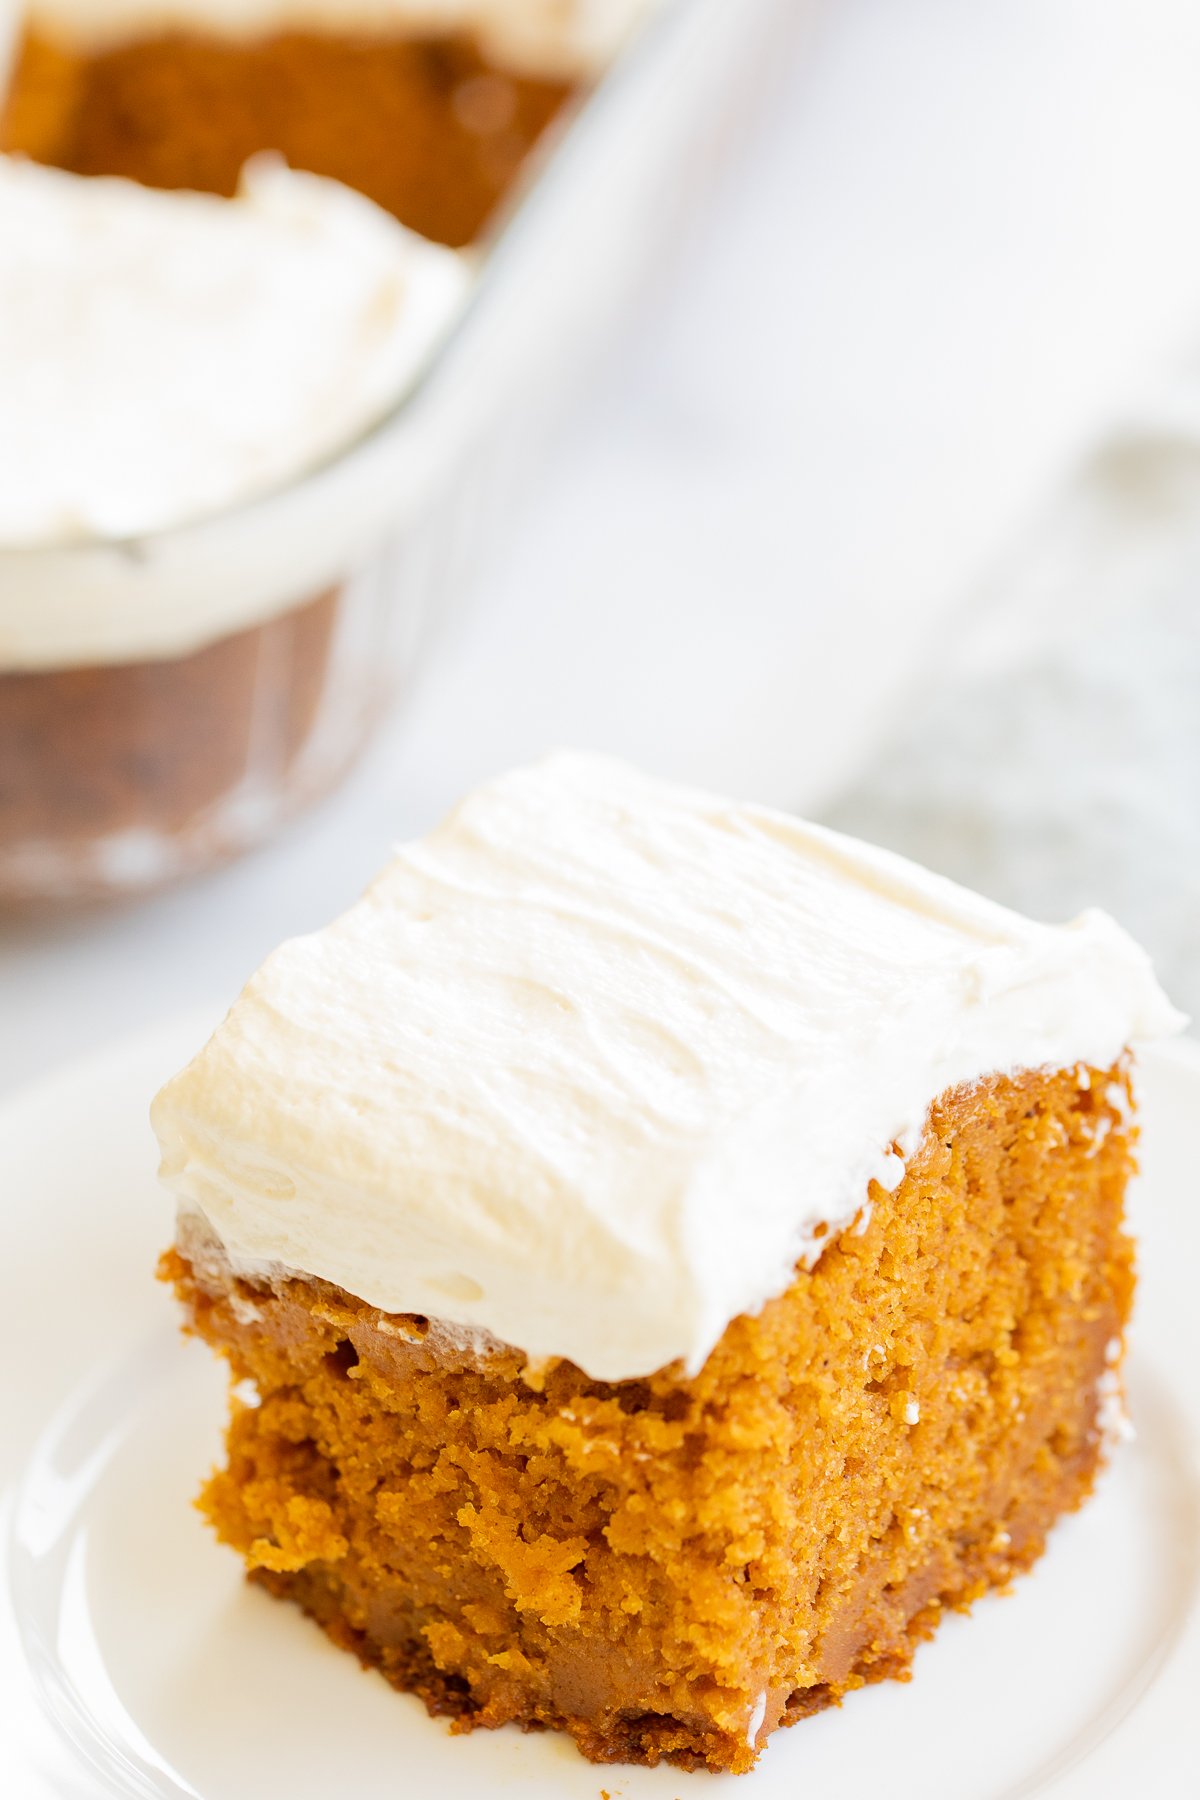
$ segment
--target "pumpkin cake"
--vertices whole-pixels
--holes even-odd
[[[773,1731],[907,1666],[940,1618],[1030,1566],[1057,1517],[1085,1499],[1100,1461],[1133,1288],[1132,1248],[1121,1221],[1135,1138],[1130,1041],[1178,1027],[1142,953],[1101,913],[1058,928],[1030,922],[888,854],[782,815],[655,782],[602,759],[561,755],[485,786],[394,862],[343,919],[267,959],[212,1040],[154,1103],[165,1178],[178,1200],[177,1244],[163,1260],[193,1329],[228,1360],[235,1385],[225,1462],[204,1487],[201,1508],[262,1587],[301,1606],[334,1640],[463,1729],[512,1723],[567,1731],[588,1758],[747,1771]]]
[[[386,697],[386,618],[406,611],[378,574],[387,517],[331,550],[328,532],[258,524],[255,509],[280,504],[323,465],[342,463],[421,380],[467,307],[475,281],[470,257],[423,240],[346,186],[260,158],[246,166],[236,197],[157,191],[127,180],[83,178],[21,158],[0,156],[0,907],[94,898],[159,886],[243,850],[338,781]],[[353,481],[339,502],[348,521],[362,513],[362,483]]]
[[[34,0],[27,10],[6,109],[0,119],[0,146],[84,175],[122,175],[153,186],[234,194],[243,164],[261,150],[279,151],[293,166],[337,179],[359,190],[425,237],[458,247],[475,240],[547,128],[614,55],[648,0],[394,0],[82,0]]]

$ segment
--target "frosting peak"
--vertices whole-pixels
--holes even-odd
[[[465,303],[470,266],[459,254],[424,241],[357,193],[264,156],[247,165],[238,199],[153,190],[116,178],[84,178],[10,157],[0,158],[0,546],[28,546],[145,534],[196,519],[269,491],[346,446],[399,400]]]
[[[1128,1041],[1179,1027],[1140,950],[1101,913],[1058,928],[1029,921],[893,856],[784,815],[655,782],[605,759],[560,755],[484,786],[425,839],[404,847],[360,902],[327,930],[282,946],[255,976],[210,1044],[160,1095],[154,1110],[166,1177],[184,1207],[202,1213],[237,1267],[282,1266],[325,1277],[384,1310],[429,1313],[611,1380],[637,1377],[675,1360],[697,1368],[732,1317],[757,1308],[863,1206],[872,1179],[894,1188],[932,1100],[948,1088],[1000,1070],[1114,1060]]]

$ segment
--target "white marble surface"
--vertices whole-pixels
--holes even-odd
[[[479,775],[561,741],[621,751],[657,770],[808,810],[832,804],[891,733],[927,710],[982,575],[1148,369],[1176,355],[1200,329],[1200,236],[1194,222],[1195,171],[1200,167],[1200,10],[1187,0],[831,0],[828,28],[803,65],[788,71],[686,259],[626,332],[562,436],[544,480],[464,619],[429,658],[398,717],[342,795],[272,848],[223,874],[130,911],[0,930],[0,1086],[10,1085],[115,1034],[192,1005],[219,1013],[263,953],[283,936],[319,923],[351,899],[397,837],[420,828]]]
[[[1182,367],[1171,380],[1169,413],[1154,399],[1080,465],[1029,537],[1010,553],[980,590],[976,629],[956,659],[954,676],[926,706],[900,721],[865,774],[832,810],[833,823],[901,850],[1024,911],[1064,920],[1092,903],[1105,906],[1148,947],[1174,1000],[1200,1022],[1200,367]]]

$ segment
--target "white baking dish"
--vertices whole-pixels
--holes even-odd
[[[405,672],[428,625],[450,613],[511,510],[513,495],[600,336],[689,212],[782,37],[804,23],[809,0],[664,0],[608,72],[548,135],[500,219],[479,247],[473,292],[451,335],[390,416],[349,449],[277,492],[198,522],[134,539],[0,552],[0,901],[117,895],[160,885],[243,850],[336,779]],[[225,681],[222,644],[238,662],[238,715],[226,723],[237,749],[209,774],[188,762],[189,793],[178,806],[140,807],[155,783],[172,798],[163,716],[186,728],[205,680]],[[114,805],[72,788],[73,772],[96,774],[85,714],[101,672],[121,671],[103,727],[119,737]],[[320,668],[294,654],[288,624],[332,592],[339,597]],[[45,717],[64,720],[54,770],[36,767],[48,740]],[[201,617],[205,627],[182,642],[176,621]],[[306,683],[300,730],[289,683]]]

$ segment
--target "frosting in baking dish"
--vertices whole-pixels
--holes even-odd
[[[1144,953],[1106,916],[1091,911],[1065,927],[1034,923],[887,853],[781,814],[657,782],[609,760],[562,754],[481,787],[427,837],[404,847],[357,905],[324,931],[283,945],[255,975],[212,1040],[154,1103],[165,1177],[185,1211],[199,1211],[237,1269],[285,1268],[325,1278],[385,1311],[426,1313],[516,1345],[534,1357],[565,1356],[597,1379],[636,1378],[678,1359],[695,1370],[733,1316],[756,1309],[864,1209],[871,1181],[893,1189],[937,1094],[996,1071],[1111,1063],[1129,1041],[1173,1031],[1183,1022],[1157,986]]]
[[[200,518],[275,488],[347,445],[399,400],[463,307],[471,267],[461,254],[425,242],[354,191],[265,157],[248,164],[239,198],[156,191],[125,180],[82,178],[8,156],[0,161],[0,546],[41,545],[146,533]],[[6,607],[3,631],[5,661],[22,660],[22,630],[36,643],[45,624],[33,605],[27,618]]]
[[[35,0],[26,12],[37,27],[91,43],[110,43],[135,34],[174,28],[217,31],[233,37],[289,29],[373,30],[440,33],[463,31],[474,34],[496,63],[526,72],[562,77],[595,72],[611,60],[642,18],[664,0]]]

